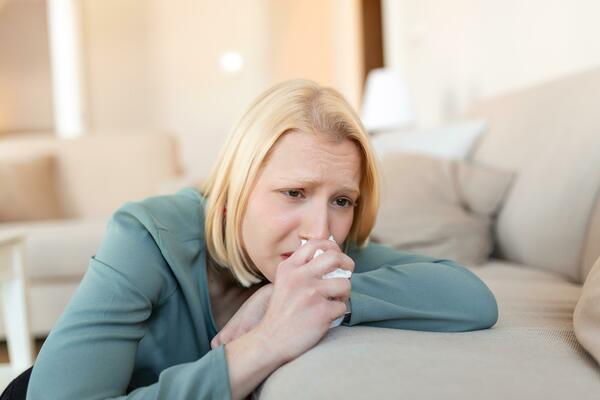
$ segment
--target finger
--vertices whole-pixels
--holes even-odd
[[[333,321],[345,314],[347,309],[346,304],[343,302],[335,300],[331,300],[333,301],[329,301],[330,305],[329,309],[330,313],[329,315],[330,321]]]
[[[344,253],[329,250],[306,264],[306,269],[308,274],[322,279],[322,276],[334,271],[338,268],[352,272],[354,272],[355,264],[351,257],[350,257]]]
[[[329,250],[334,251],[341,252],[341,250],[337,243],[327,240],[310,240],[303,246],[299,247],[288,259],[294,264],[299,266],[303,265],[312,260],[317,250],[321,249],[321,250],[325,252]]]
[[[226,344],[232,341],[243,334],[243,329],[229,327],[228,324],[219,332],[217,339],[217,347],[222,344]]]
[[[324,280],[318,283],[317,289],[320,294],[325,297],[333,301],[341,301],[345,303],[345,299],[350,296],[351,288],[351,283],[349,279],[333,279],[329,280]]]
[[[211,344],[211,348],[214,349],[218,347],[219,347],[220,343],[218,339],[218,337],[216,337],[212,339]]]
[[[341,302],[347,303],[349,298],[350,298],[350,294],[349,292],[347,296],[333,297],[329,297],[328,300],[332,300],[343,301]]]

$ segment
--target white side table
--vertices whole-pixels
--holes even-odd
[[[33,362],[33,341],[30,331],[30,325],[27,300],[27,278],[25,274],[25,268],[24,249],[25,239],[24,235],[17,233],[0,233],[0,301],[3,312],[7,346],[10,360],[10,364],[0,364],[0,392],[6,387],[11,380],[23,371],[31,366]]]

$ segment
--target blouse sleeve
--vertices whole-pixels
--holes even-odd
[[[361,249],[352,246],[348,253],[355,262],[355,272],[351,278],[352,288],[350,300],[352,307],[351,320],[344,325],[364,325],[412,330],[458,332],[490,328],[497,322],[498,314],[496,299],[490,290],[474,273],[452,261],[398,251],[382,244],[370,243]]]
[[[31,400],[42,399],[159,399],[196,399],[231,398],[227,365],[224,346],[211,350],[196,361],[172,366],[163,370],[154,384],[136,389],[126,394],[133,371],[138,345],[145,332],[145,325],[155,307],[171,293],[173,283],[169,281],[167,265],[151,233],[136,217],[135,204],[129,203],[114,215],[109,224],[105,238],[96,255],[91,260],[88,270],[70,303],[46,340],[35,363],[28,387],[27,398]]]

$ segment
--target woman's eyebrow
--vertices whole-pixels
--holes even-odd
[[[282,176],[281,180],[292,181],[297,184],[301,186],[309,186],[307,187],[315,186],[321,183],[318,179],[308,178],[283,178]],[[343,191],[352,193],[357,195],[361,195],[359,189],[353,185],[344,185],[339,188],[339,191]]]
[[[349,192],[357,196],[360,196],[360,191],[357,189],[353,187],[349,187],[345,186],[341,188],[341,191],[348,192]]]

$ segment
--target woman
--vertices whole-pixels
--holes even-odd
[[[367,244],[378,208],[377,170],[370,144],[356,114],[337,91],[301,79],[278,84],[257,98],[231,133],[203,189],[185,188],[174,195],[154,197],[126,204],[112,216],[105,238],[72,300],[46,341],[33,368],[27,399],[104,399],[122,396],[130,399],[245,398],[272,372],[315,346],[328,331],[331,322],[351,310],[343,325],[367,325],[412,330],[463,331],[489,328],[497,321],[497,306],[494,296],[476,276],[454,262],[399,252],[378,244]],[[321,279],[324,275],[339,268],[353,272],[352,278]],[[325,253],[313,259],[319,248]]]

